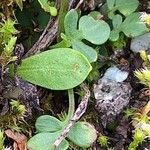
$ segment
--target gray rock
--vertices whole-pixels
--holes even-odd
[[[95,107],[100,114],[101,116],[102,123],[105,127],[107,123],[110,123],[114,121],[117,115],[121,114],[120,113],[123,109],[125,107],[128,105],[131,94],[131,91],[132,89],[129,83],[125,82],[118,82],[107,79],[105,78],[103,78],[99,80],[97,86],[95,83],[94,88],[94,95],[96,100],[96,104]]]
[[[149,50],[150,48],[150,33],[147,33],[141,36],[136,37],[133,39],[132,39],[130,47],[131,50],[136,53],[140,52],[142,50]]]

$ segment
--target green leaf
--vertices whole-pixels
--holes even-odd
[[[111,31],[109,39],[112,41],[117,41],[119,38],[120,27],[122,23],[122,16],[120,15],[114,15],[112,18],[113,30]]]
[[[120,29],[123,33],[124,32],[125,35],[129,37],[133,37],[141,35],[149,31],[148,30],[148,29],[145,24],[140,21],[140,14],[138,13],[132,13],[132,14],[128,16],[122,24]]]
[[[116,29],[120,27],[122,23],[122,16],[120,15],[115,15],[114,17],[113,15],[112,22],[114,29]]]
[[[59,48],[67,48],[71,47],[71,41],[65,34],[61,33],[62,42],[61,40],[60,42],[55,44],[51,46],[50,45],[50,49]]]
[[[34,84],[50,89],[57,90],[61,90],[70,89],[80,84],[85,80],[92,68],[89,62],[86,57],[79,52],[75,50],[68,48],[59,48],[57,49],[52,49],[30,57],[23,60],[21,66],[18,67],[17,71],[17,75],[23,79],[28,81]]]
[[[4,20],[4,23],[1,23],[0,30],[2,40],[3,38],[3,43],[6,44],[7,44],[10,39],[12,36],[13,35],[19,33],[19,31],[14,28],[16,27],[14,27],[16,23],[17,22],[10,20],[12,19],[10,19]]]
[[[112,41],[117,41],[119,38],[119,32],[121,31],[117,30],[112,30],[110,34],[109,40],[110,39]]]
[[[52,16],[57,16],[57,9],[54,7],[49,7],[49,11]]]
[[[44,9],[44,11],[48,12],[53,16],[57,16],[57,9],[54,7],[50,6],[50,2],[49,4],[48,0],[38,0],[38,1],[43,9]]]
[[[68,137],[69,139],[77,145],[83,148],[87,148],[91,146],[94,141],[96,140],[97,136],[95,128],[93,126],[86,122],[77,122],[74,127],[70,130]]]
[[[114,8],[115,2],[117,0],[107,0],[107,6],[109,10],[112,10]]]
[[[138,0],[107,0],[107,5],[110,12],[109,12],[110,14],[109,15],[110,17],[114,15],[111,15],[117,10],[118,10],[125,16],[127,16],[134,12],[138,7],[139,3]]]
[[[43,9],[44,9],[45,6],[48,5],[48,0],[38,0],[38,1]]]
[[[49,12],[49,8],[50,6],[48,2],[48,0],[38,0],[38,1],[43,9],[45,10],[43,11]]]
[[[77,11],[73,9],[71,10],[66,14],[64,22],[65,33],[66,35],[67,36],[71,39],[82,39],[80,34],[77,29],[78,15]]]
[[[4,54],[7,56],[11,56],[13,52],[14,48],[17,38],[17,37],[12,36],[10,40],[9,40],[7,45],[6,46],[4,50]]]
[[[127,16],[134,12],[138,7],[139,3],[138,0],[116,0],[116,7],[123,15]]]
[[[82,34],[83,38],[89,41],[94,44],[98,44],[97,45],[105,43],[108,39],[110,34],[110,28],[109,26],[105,21],[101,20],[95,20],[90,16],[83,16],[79,21],[79,30]]]
[[[77,50],[82,53],[82,54],[86,56],[90,63],[93,62],[95,62],[97,59],[97,52],[91,47],[87,45],[80,41],[76,40],[74,40],[73,42],[72,40],[72,45],[73,49]]]
[[[138,13],[132,13],[131,15],[127,16],[127,17],[122,24],[122,17],[119,15],[118,15],[113,16],[112,20],[113,26],[114,29],[111,32],[109,39],[112,41],[117,41],[119,37],[119,33],[122,31],[127,37],[133,37],[141,35],[147,32],[148,32],[148,30],[145,24],[140,21],[140,14]]]
[[[60,133],[61,132],[56,132],[54,133],[41,133],[37,134],[30,139],[27,144],[28,145],[28,149],[37,150],[54,150],[54,145],[53,145],[56,139],[59,137]],[[59,146],[57,150],[67,150],[69,146],[68,142],[65,139]]]
[[[44,116],[40,116],[36,121],[35,125],[37,132],[55,132],[61,130],[63,126],[63,123],[61,121],[54,117],[49,115],[42,115]]]

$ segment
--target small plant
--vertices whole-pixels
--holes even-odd
[[[51,150],[55,149],[54,143],[59,136],[60,136],[62,132],[70,121],[74,113],[74,99],[73,92],[72,90],[68,90],[69,98],[69,108],[68,115],[63,122],[54,117],[47,115],[42,116],[37,119],[35,126],[38,133],[34,136],[28,141],[28,147],[34,150],[40,150],[44,149]],[[97,136],[95,128],[93,126],[86,122],[77,122],[71,129],[68,134],[67,138],[77,145],[83,148],[87,148],[96,140]],[[58,149],[63,150],[64,150],[68,149],[69,145],[69,144],[67,140],[63,140],[63,142],[59,145]],[[44,138],[44,142],[43,140]]]
[[[97,59],[97,52],[90,46],[84,43],[83,40],[84,39],[95,45],[100,45],[104,43],[108,40],[110,33],[110,28],[108,24],[105,21],[101,20],[96,20],[92,17],[90,15],[86,15],[80,18],[80,20],[76,10],[73,9],[69,11],[65,17],[64,23],[65,33],[66,34],[62,34],[62,41],[53,47],[70,47],[70,46],[74,49],[79,51],[88,58],[89,62],[95,62]],[[88,27],[91,26],[90,28]]]
[[[43,9],[44,9],[44,11],[49,13],[53,16],[57,16],[57,10],[54,6],[50,6],[53,4],[49,3],[49,1],[47,0],[38,0],[38,1]]]
[[[109,140],[107,136],[101,135],[98,137],[98,141],[101,146],[101,147],[108,148],[108,144],[109,144],[108,140]]]
[[[14,35],[18,33],[18,32],[14,27],[15,22],[10,19],[7,20],[3,22],[5,23],[1,23],[0,26],[0,42],[1,40],[0,46],[1,50],[0,51],[1,52],[0,59],[0,63],[2,67],[2,72],[6,66],[11,62],[16,60],[16,58],[17,57],[13,56],[13,50],[17,39]]]
[[[145,136],[141,130],[137,129],[136,129],[134,134],[133,137],[133,142],[130,143],[128,150],[137,150],[135,149],[139,146],[138,145],[142,143],[145,137]]]
[[[66,121],[61,121],[54,117],[46,115],[38,118],[36,122],[36,127],[38,134],[34,136],[29,140],[28,144],[29,148],[39,150],[44,149],[48,149],[52,150],[54,147],[54,142],[60,135],[63,130],[66,126],[73,115],[74,111],[74,101],[73,92],[72,88],[73,88],[80,84],[85,80],[92,68],[87,58],[83,54],[76,50],[69,48],[56,48],[58,49],[49,50],[40,54],[35,55],[30,57],[23,60],[21,64],[17,69],[16,74],[23,79],[40,86],[55,90],[68,90],[69,94],[69,103],[70,103],[68,115],[65,120]],[[88,123],[84,122],[77,122],[74,126],[70,131],[67,137],[73,142],[79,146],[85,148],[89,147],[96,139],[97,135],[94,127]],[[3,52],[5,52],[2,56],[5,54],[10,57],[12,57],[12,52],[17,38],[11,37],[16,31],[14,28],[14,22],[9,21],[8,24],[11,23],[8,27],[2,28],[3,33],[8,32],[11,34],[4,34],[5,39],[7,39],[8,43],[8,48]],[[11,104],[13,112],[20,118],[24,116],[25,111],[25,107],[17,102],[13,100],[10,104]],[[63,150],[67,149],[69,145],[67,140],[63,140],[63,142],[59,145],[59,149]],[[96,23],[91,17],[90,19],[91,23]],[[109,29],[108,25],[105,22],[104,25]],[[5,66],[11,61],[6,61],[8,62],[3,65]],[[80,132],[84,132],[83,135],[79,134]],[[107,40],[109,36],[109,30],[107,36]],[[87,39],[89,33],[87,31],[87,35]],[[96,39],[92,42],[97,42]],[[16,125],[16,119],[14,119],[15,123]],[[12,127],[16,130],[18,128]],[[98,26],[100,25],[98,22]],[[82,22],[81,25],[82,28]]]
[[[23,118],[25,115],[26,110],[24,105],[21,105],[18,101],[14,100],[13,99],[10,103],[12,108],[13,113],[15,113],[18,117]]]
[[[78,85],[84,81],[92,68],[89,62],[86,57],[79,52],[75,50],[68,48],[56,48],[58,49],[49,50],[40,54],[35,55],[30,57],[23,60],[21,65],[17,69],[17,75],[30,82],[47,88],[57,90],[61,90],[70,89]],[[34,150],[48,149],[50,150],[54,149],[54,143],[70,120],[74,112],[74,98],[72,90],[68,90],[69,94],[69,105],[70,103],[68,115],[64,122],[62,122],[56,118],[51,116],[45,115],[38,118],[36,122],[36,128],[38,133],[30,139],[28,143],[28,147]],[[69,133],[68,138],[76,144],[81,147],[86,148],[90,146],[96,139],[97,136],[96,131],[93,126],[88,123],[84,122],[77,122],[74,126]],[[65,139],[59,146],[59,149],[63,150],[67,149],[69,145]],[[81,131],[83,134],[79,134]]]
[[[101,135],[97,138],[98,142],[103,149],[110,150],[114,150],[114,148],[110,147],[109,148],[110,141],[109,143],[109,138],[108,137],[104,135]]]
[[[141,21],[141,14],[137,12],[133,12],[137,9],[139,3],[138,0],[127,0],[125,4],[123,0],[107,0],[108,11],[108,15],[110,19],[112,19],[113,30],[111,31],[110,38],[111,41],[116,41],[120,38],[119,37],[120,32],[122,32],[128,37],[133,37],[141,35],[147,32],[148,32],[148,28],[146,27],[145,23]],[[118,9],[121,14],[117,14],[115,13]],[[125,17],[127,18],[123,19],[125,15]]]
[[[135,76],[141,81],[139,82],[145,85],[149,87],[147,88],[150,88],[150,75],[149,77],[150,73],[150,69],[149,71],[150,63],[150,59],[148,54],[144,51],[144,50],[140,52],[140,55],[144,62],[143,63],[144,69],[139,70],[135,71]]]
[[[11,105],[10,110],[11,111],[9,111],[5,114],[2,116],[0,116],[0,125],[3,130],[8,128],[13,130],[19,132],[23,131],[26,132],[27,124],[25,124],[25,120],[24,119],[26,110],[24,105],[20,104],[19,102],[15,100],[11,100],[10,105]]]
[[[2,20],[4,21],[0,23],[0,31],[1,37],[3,41],[2,44],[7,44],[12,37],[14,35],[18,33],[19,32],[15,29],[14,24],[15,26],[15,21],[10,20],[12,19],[8,19],[6,20]]]
[[[130,144],[128,148],[128,150],[136,150],[136,149],[139,145],[140,144],[145,140],[143,139],[145,139],[150,136],[150,118],[147,116],[143,116],[143,114],[136,114],[136,117],[134,116],[132,123],[135,128],[133,135],[133,140]]]
[[[85,39],[94,44],[101,44],[107,41],[110,33],[110,29],[107,23],[101,20],[95,20],[90,16],[84,16],[80,18],[79,23],[79,29],[77,29],[78,15],[75,10],[71,10],[66,16],[64,21],[65,29],[65,35],[63,35],[63,41],[70,42],[68,47],[72,46],[74,49],[68,48],[56,48],[30,57],[23,60],[21,64],[17,69],[16,74],[23,79],[40,86],[55,90],[68,90],[69,96],[69,109],[67,118],[63,122],[54,117],[46,115],[39,117],[36,122],[36,127],[38,134],[34,136],[30,139],[28,143],[28,147],[36,150],[47,149],[51,150],[54,149],[54,143],[70,120],[73,115],[74,111],[74,99],[73,92],[72,88],[82,83],[87,77],[92,68],[89,62],[96,61],[97,57],[97,52],[92,48],[82,42],[81,40]],[[97,136],[96,131],[93,126],[88,123],[84,122],[77,122],[74,126],[70,131],[67,137],[78,146],[85,148],[89,147],[96,139]],[[59,145],[59,149],[63,150],[67,149],[69,145],[67,141],[65,140]],[[90,23],[93,29],[85,28]],[[84,134],[80,134],[81,131]],[[93,34],[93,36],[90,35]]]
[[[124,112],[126,118],[133,117],[134,113],[135,115],[135,110],[130,108],[127,108]]]
[[[140,143],[141,144],[144,140],[145,138],[150,137],[150,116],[149,118],[148,114],[150,111],[150,96],[149,94],[145,96],[148,96],[149,100],[148,102],[141,111],[140,113],[135,113],[132,118],[133,119],[132,124],[133,125],[135,129],[134,131],[133,140],[130,144],[128,149],[131,150],[136,150],[136,149]],[[148,87],[148,91],[149,90],[150,86],[150,74],[149,67],[150,63],[149,56],[145,51],[141,51],[140,55],[144,62],[143,64],[145,68],[139,71],[135,71],[135,75],[140,81],[140,82]],[[150,92],[146,92],[148,93]]]
[[[139,4],[138,0],[131,0],[133,1],[129,0],[126,0],[125,4],[124,1],[125,0],[107,0],[108,14],[108,15],[111,19],[113,15],[114,16],[116,12],[117,11],[118,11],[125,16],[127,16],[133,13],[137,8]]]

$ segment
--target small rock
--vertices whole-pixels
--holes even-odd
[[[110,80],[110,79],[103,78],[99,80],[97,85],[94,85],[94,95],[96,100],[96,104],[95,107],[100,114],[101,114],[101,117],[102,123],[104,126],[105,127],[107,123],[110,123],[114,121],[117,115],[119,115],[123,109],[125,107],[128,105],[131,94],[131,91],[132,89],[129,83],[123,82],[118,82]]]
[[[114,66],[109,68],[108,68],[105,73],[103,77],[104,78],[109,79],[113,81],[120,82],[122,82],[127,79],[129,72],[120,70],[118,67]]]
[[[136,53],[140,52],[142,50],[149,50],[150,48],[150,33],[147,33],[141,36],[136,37],[133,39],[132,39],[130,47],[131,50]]]

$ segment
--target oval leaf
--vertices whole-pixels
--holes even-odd
[[[54,117],[49,115],[42,115],[44,116],[40,116],[36,121],[35,125],[37,132],[55,132],[61,130],[63,126],[63,123],[61,121]]]
[[[35,150],[54,150],[54,145],[53,145],[56,139],[59,137],[60,133],[61,132],[56,132],[54,133],[41,133],[37,134],[30,139],[27,144],[28,145],[28,149]],[[68,142],[65,139],[59,146],[57,150],[67,150],[69,146]]]
[[[105,21],[101,20],[94,20],[93,17],[89,16],[83,16],[79,21],[79,30],[82,34],[83,38],[89,41],[94,44],[98,44],[97,45],[105,43],[108,39],[110,34],[110,28],[109,26]]]
[[[28,81],[32,83],[49,89],[60,90],[70,89],[80,84],[85,80],[92,68],[89,62],[86,57],[79,52],[75,50],[68,48],[59,48],[57,49],[49,50],[36,55],[30,57],[23,60],[21,66],[18,67],[17,71],[17,75],[23,79]]]
[[[83,148],[87,148],[91,146],[93,142],[97,139],[97,136],[95,128],[90,124],[86,122],[80,122],[76,123],[74,127],[73,127],[69,133],[68,138],[77,145]]]

